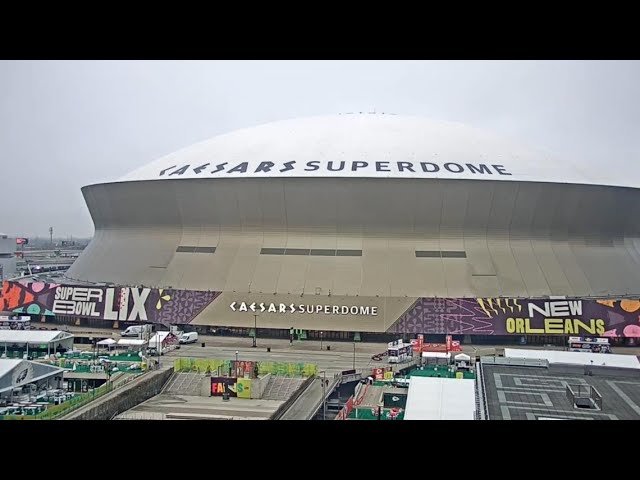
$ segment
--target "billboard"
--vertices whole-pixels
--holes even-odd
[[[242,398],[251,398],[251,379],[245,378],[237,378],[237,397]]]
[[[530,300],[507,298],[475,298],[471,299],[451,298],[421,298],[391,327],[390,331],[400,333],[423,334],[510,335],[561,335],[627,337],[640,337],[640,300],[632,299],[542,299]]]
[[[225,393],[232,397],[237,397],[237,379],[234,377],[211,377],[211,396],[221,396]]]
[[[10,281],[5,283],[0,294],[0,310],[39,315],[64,315],[107,320],[153,322],[160,322],[176,324],[188,324],[221,293],[220,292],[165,289],[139,287],[72,286],[48,283],[23,283]]]
[[[16,238],[16,244],[19,245],[27,245],[29,242],[28,238],[23,238],[20,237]]]
[[[31,330],[31,326],[30,322],[31,318],[28,316],[12,316],[0,315],[0,330]]]

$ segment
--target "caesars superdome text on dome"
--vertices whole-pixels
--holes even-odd
[[[158,177],[180,177],[184,175],[191,177],[211,175],[223,176],[227,174],[233,176],[240,176],[244,174],[262,174],[274,176],[281,174],[308,176],[316,176],[320,174],[336,175],[335,172],[363,174],[367,176],[389,176],[385,174],[427,177],[431,174],[444,173],[451,174],[494,175],[512,175],[503,165],[497,164],[444,162],[380,161],[371,162],[363,161],[310,161],[303,163],[294,160],[278,163],[269,161],[232,163],[228,162],[210,162],[196,165],[186,164],[169,166],[158,171]]]

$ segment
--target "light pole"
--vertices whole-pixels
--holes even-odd
[[[160,332],[158,331],[156,332],[157,340],[157,347],[156,352],[158,360],[157,361],[157,365],[159,369],[160,365],[160,364],[162,345],[160,337]]]
[[[356,367],[356,344],[354,340],[353,347],[353,368],[355,371]]]
[[[237,350],[235,353],[235,365],[234,367],[235,371],[235,375],[237,378],[238,370],[238,356],[239,352]]]
[[[324,331],[320,331],[320,345],[322,351],[323,332]]]
[[[323,415],[322,419],[326,421],[326,371],[322,371],[317,373],[322,373],[322,395],[323,411]]]
[[[256,347],[257,333],[257,314],[254,314],[254,331],[253,342],[252,347],[254,348]]]

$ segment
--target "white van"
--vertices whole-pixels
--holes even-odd
[[[187,333],[183,333],[179,340],[180,344],[183,344],[194,343],[198,341],[198,333],[196,332],[189,332]]]
[[[151,330],[150,325],[136,325],[134,326],[129,326],[119,334],[123,337],[139,337],[143,336],[143,333],[148,331],[149,333]]]

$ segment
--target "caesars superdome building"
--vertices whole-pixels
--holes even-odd
[[[224,134],[159,159],[113,182],[86,186],[82,190],[95,225],[95,237],[59,285],[44,285],[34,298],[53,288],[40,309],[57,315],[123,321],[155,321],[242,329],[301,330],[351,338],[358,334],[450,333],[464,335],[603,335],[632,338],[639,335],[640,240],[637,217],[640,195],[635,178],[604,173],[533,151],[467,126],[413,117],[383,114],[347,114],[281,121]]]

